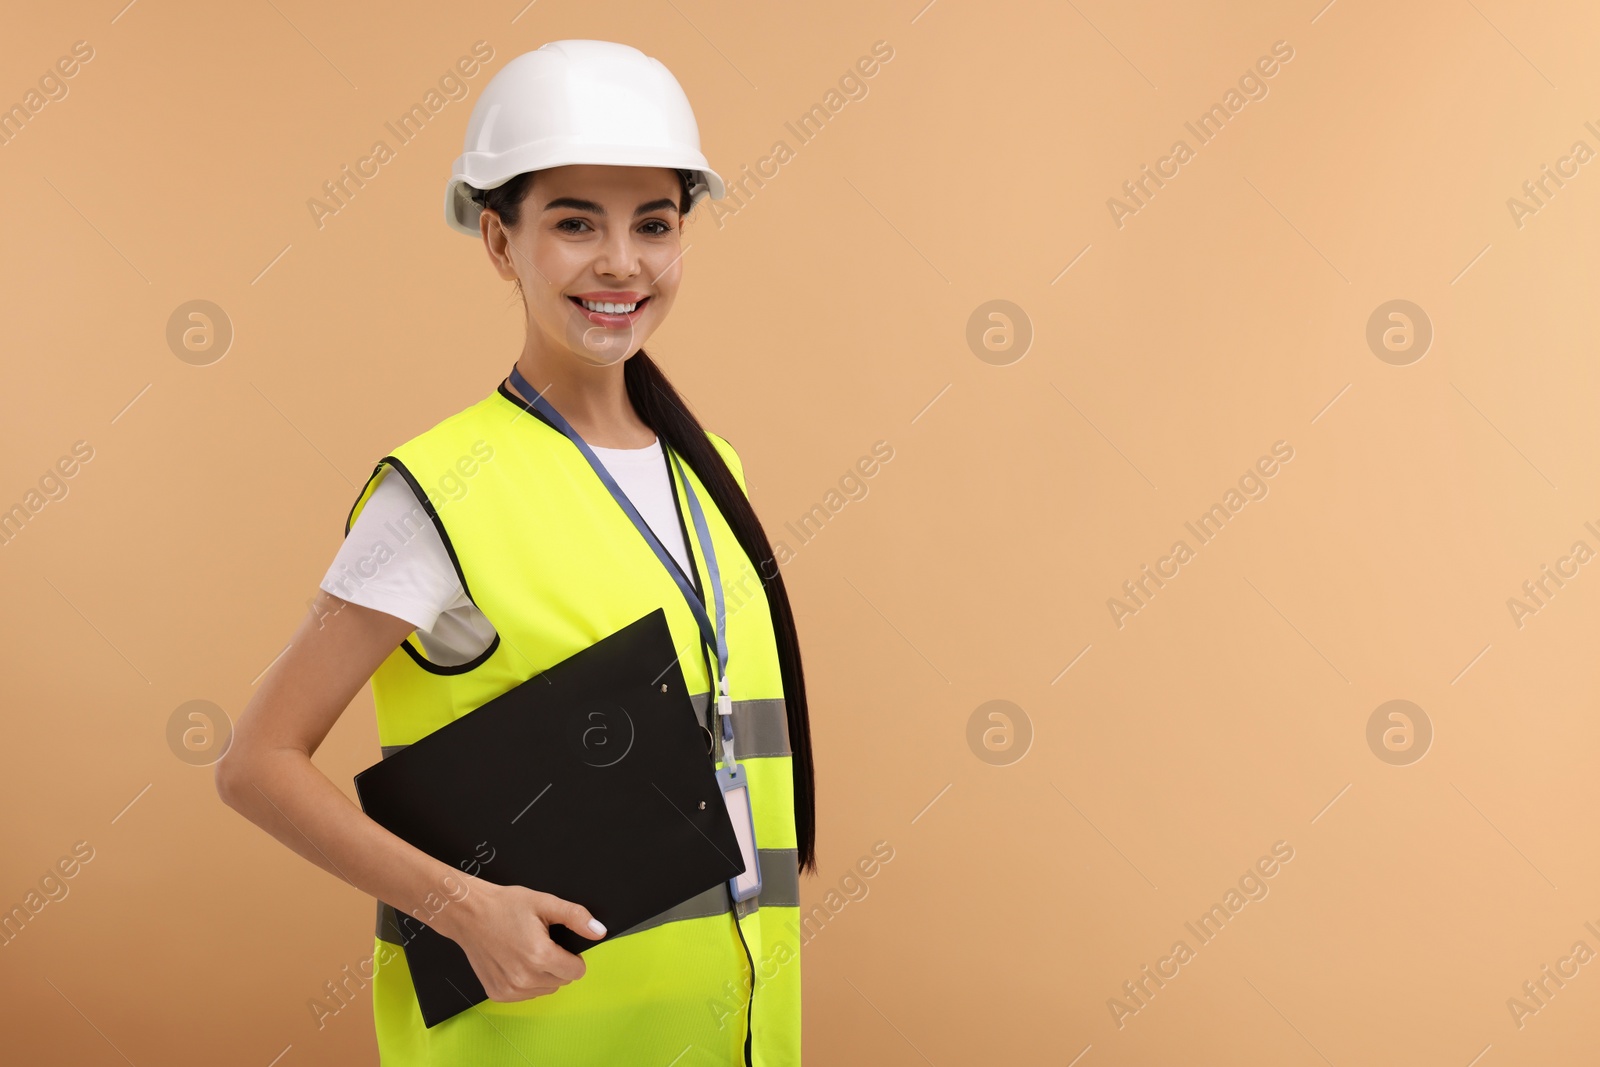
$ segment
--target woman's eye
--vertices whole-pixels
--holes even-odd
[[[586,220],[575,218],[562,219],[555,227],[565,233],[574,234],[581,233],[590,228]],[[650,220],[641,225],[641,229],[647,236],[662,236],[672,233],[672,227],[661,220]]]

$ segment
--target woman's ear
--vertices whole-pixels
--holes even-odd
[[[504,226],[498,213],[492,209],[484,209],[479,213],[480,231],[489,260],[504,280],[519,280],[512,260],[512,253],[509,247],[510,235]]]

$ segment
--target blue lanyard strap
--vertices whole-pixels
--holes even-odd
[[[731,740],[732,734],[730,699],[727,689],[726,613],[718,566],[707,523],[696,494],[675,451],[668,450],[686,492],[697,537],[706,560],[713,596],[716,619],[715,635],[719,669],[720,694],[718,700],[723,726],[724,740]]]
[[[513,367],[509,376],[516,389],[544,418],[579,449],[618,504],[628,516],[678,586],[698,624],[703,642],[716,649],[719,679],[712,679],[717,690],[712,695],[717,701],[725,752],[731,757],[724,762],[732,769],[731,749],[732,733],[731,699],[727,691],[727,673],[726,614],[717,561],[708,526],[697,496],[684,471],[677,454],[663,443],[663,449],[671,458],[687,495],[697,539],[706,560],[714,596],[715,618],[714,628],[702,602],[658,538],[600,460],[561,414]]]

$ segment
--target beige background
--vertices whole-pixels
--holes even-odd
[[[816,906],[880,840],[895,854],[805,949],[806,1058],[816,1064],[1557,1064],[1593,1058],[1600,966],[1592,961],[1519,1027],[1506,1002],[1600,927],[1594,659],[1600,564],[1588,563],[1519,628],[1506,602],[1580,540],[1599,551],[1594,300],[1600,162],[1589,162],[1519,228],[1506,202],[1600,125],[1595,10],[1578,2],[971,5],[530,4],[232,5],[109,2],[12,10],[0,42],[0,104],[18,101],[80,39],[95,55],[0,153],[6,353],[0,505],[9,509],[80,439],[95,454],[0,553],[6,719],[0,905],[16,904],[78,840],[95,855],[0,955],[0,1019],[10,1060],[35,1064],[374,1064],[369,1003],[316,1026],[306,1002],[371,950],[372,904],[230,812],[166,741],[173,710],[198,698],[237,714],[307,608],[361,480],[385,450],[492,390],[521,346],[520,310],[476,244],[443,225],[441,193],[478,90],[509,58],[555,38],[608,36],[662,58],[695,102],[708,159],[731,182],[784,138],[795,155],[737,211],[691,220],[685,291],[650,351],[744,460],[757,509],[776,540],[881,439],[895,455],[784,569],[804,641],[819,773],[821,874],[801,891]],[[320,230],[306,205],[480,39],[494,49],[487,68]],[[236,334],[224,357],[204,367],[180,361],[165,341],[169,316],[196,298],[222,307]],[[1388,699],[1414,701],[1435,732],[1424,759],[1397,767],[1368,748],[1367,720]],[[1423,308],[1435,335],[1421,360],[1392,366],[1366,345],[1368,317],[1394,298]],[[1281,439],[1295,453],[1209,545],[1184,530]],[[1295,53],[1209,145],[1184,130],[1280,40]],[[1280,840],[1295,853],[1209,945],[1185,930]],[[979,359],[965,340],[973,313],[997,298],[1018,305],[1034,332],[1027,354]],[[316,758],[341,788],[379,755],[365,692]],[[786,130],[881,39],[894,55],[808,145]],[[1195,556],[1121,629],[1106,602],[1183,537]],[[1196,154],[1120,229],[1106,202],[1182,137]],[[1120,1028],[1107,1002],[1182,938],[1195,955]],[[1017,704],[1033,735],[998,754],[969,745],[969,720],[991,699]]]

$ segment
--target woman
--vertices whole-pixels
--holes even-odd
[[[522,293],[528,336],[511,374],[487,396],[395,449],[381,460],[351,510],[344,544],[323,581],[317,604],[242,715],[216,777],[225,801],[302,855],[382,902],[373,960],[356,971],[371,979],[379,1050],[384,1065],[775,1065],[800,1063],[798,871],[816,871],[809,727],[795,624],[769,542],[745,495],[742,465],[729,443],[703,429],[641,346],[669,312],[681,281],[683,219],[699,197],[724,193],[701,153],[692,111],[670,72],[635,49],[603,41],[560,41],[516,58],[484,88],[446,196],[447,223],[481,238],[491,263]],[[746,769],[762,888],[746,900],[725,884],[628,930],[607,932],[579,902],[493,880],[494,841],[453,865],[422,853],[370,820],[309,759],[369,676],[386,757],[655,609],[665,609],[684,675],[719,767],[731,756]],[[420,920],[461,945],[490,999],[430,1028],[423,1024],[401,946]],[[551,923],[602,941],[576,956],[550,940]],[[708,644],[700,622],[715,610],[722,639]],[[657,540],[653,545],[622,504],[624,496]]]

